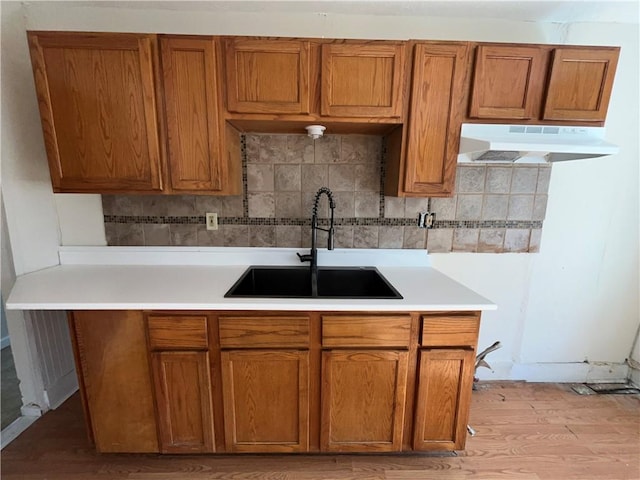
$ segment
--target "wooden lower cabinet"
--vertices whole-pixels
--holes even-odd
[[[161,452],[166,453],[205,453],[214,451],[213,415],[209,371],[209,356],[208,352],[192,351],[152,352],[152,365],[158,411],[158,422]]]
[[[153,390],[148,358],[144,318],[141,311],[75,311],[69,318],[76,359],[77,372],[90,435],[94,440],[97,451],[103,453],[150,453],[159,451],[153,397]]]
[[[418,392],[416,406],[413,446],[414,450],[459,450],[464,448],[466,437],[466,429],[472,389],[474,361],[474,351],[470,349],[422,349],[419,353]]]
[[[227,451],[238,452],[303,452],[309,450],[309,355],[307,351],[251,350],[234,350],[221,352],[224,405],[225,444]]]
[[[322,395],[321,450],[333,452],[369,452],[400,451],[402,446],[402,431],[407,379],[407,364],[408,352],[401,351],[353,350],[344,351],[332,350],[322,352]]]
[[[479,312],[191,312],[75,311],[70,316],[70,325],[89,436],[99,452],[191,454],[195,453],[396,452],[404,451],[457,450],[464,449],[472,387],[474,360],[480,317]]]

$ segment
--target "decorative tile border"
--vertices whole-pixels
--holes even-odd
[[[537,229],[542,228],[543,221],[488,220],[440,220],[435,219],[432,229]],[[104,223],[125,224],[179,224],[204,225],[206,220],[205,216],[134,216],[104,215]],[[252,225],[275,226],[311,226],[311,218],[261,218],[239,217],[219,217],[217,222],[221,225]],[[418,220],[407,218],[352,218],[334,218],[334,226],[392,226],[415,227]],[[321,218],[317,220],[320,225],[326,226],[330,223],[328,219]]]

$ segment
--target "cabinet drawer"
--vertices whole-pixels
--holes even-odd
[[[148,316],[148,328],[150,348],[153,350],[186,350],[204,350],[208,348],[207,325],[207,316]]]
[[[338,316],[322,316],[322,347],[398,347],[405,348],[409,347],[411,317],[407,315],[371,316],[342,315]]]
[[[476,346],[479,326],[480,317],[470,315],[468,316],[454,316],[422,317],[422,326],[421,345],[426,346]]]
[[[305,348],[309,346],[309,319],[304,316],[268,317],[225,316],[219,318],[220,344],[222,348],[265,348],[274,347]]]

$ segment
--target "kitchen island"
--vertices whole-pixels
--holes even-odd
[[[7,308],[68,310],[79,380],[89,433],[99,452],[213,453],[218,452],[394,452],[418,450],[462,450],[464,446],[481,310],[496,309],[493,303],[430,267],[426,251],[342,250],[319,252],[319,265],[375,266],[400,293],[403,299],[224,298],[226,292],[250,265],[295,265],[296,249],[136,248],[61,247],[61,265],[19,277],[7,302]]]

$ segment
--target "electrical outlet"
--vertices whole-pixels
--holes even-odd
[[[433,224],[435,220],[435,213],[425,212],[420,212],[418,215],[418,219],[417,226],[420,228],[424,228],[428,229],[433,228]]]
[[[207,212],[206,215],[206,229],[209,230],[218,230],[218,215],[217,213],[213,213]]]

